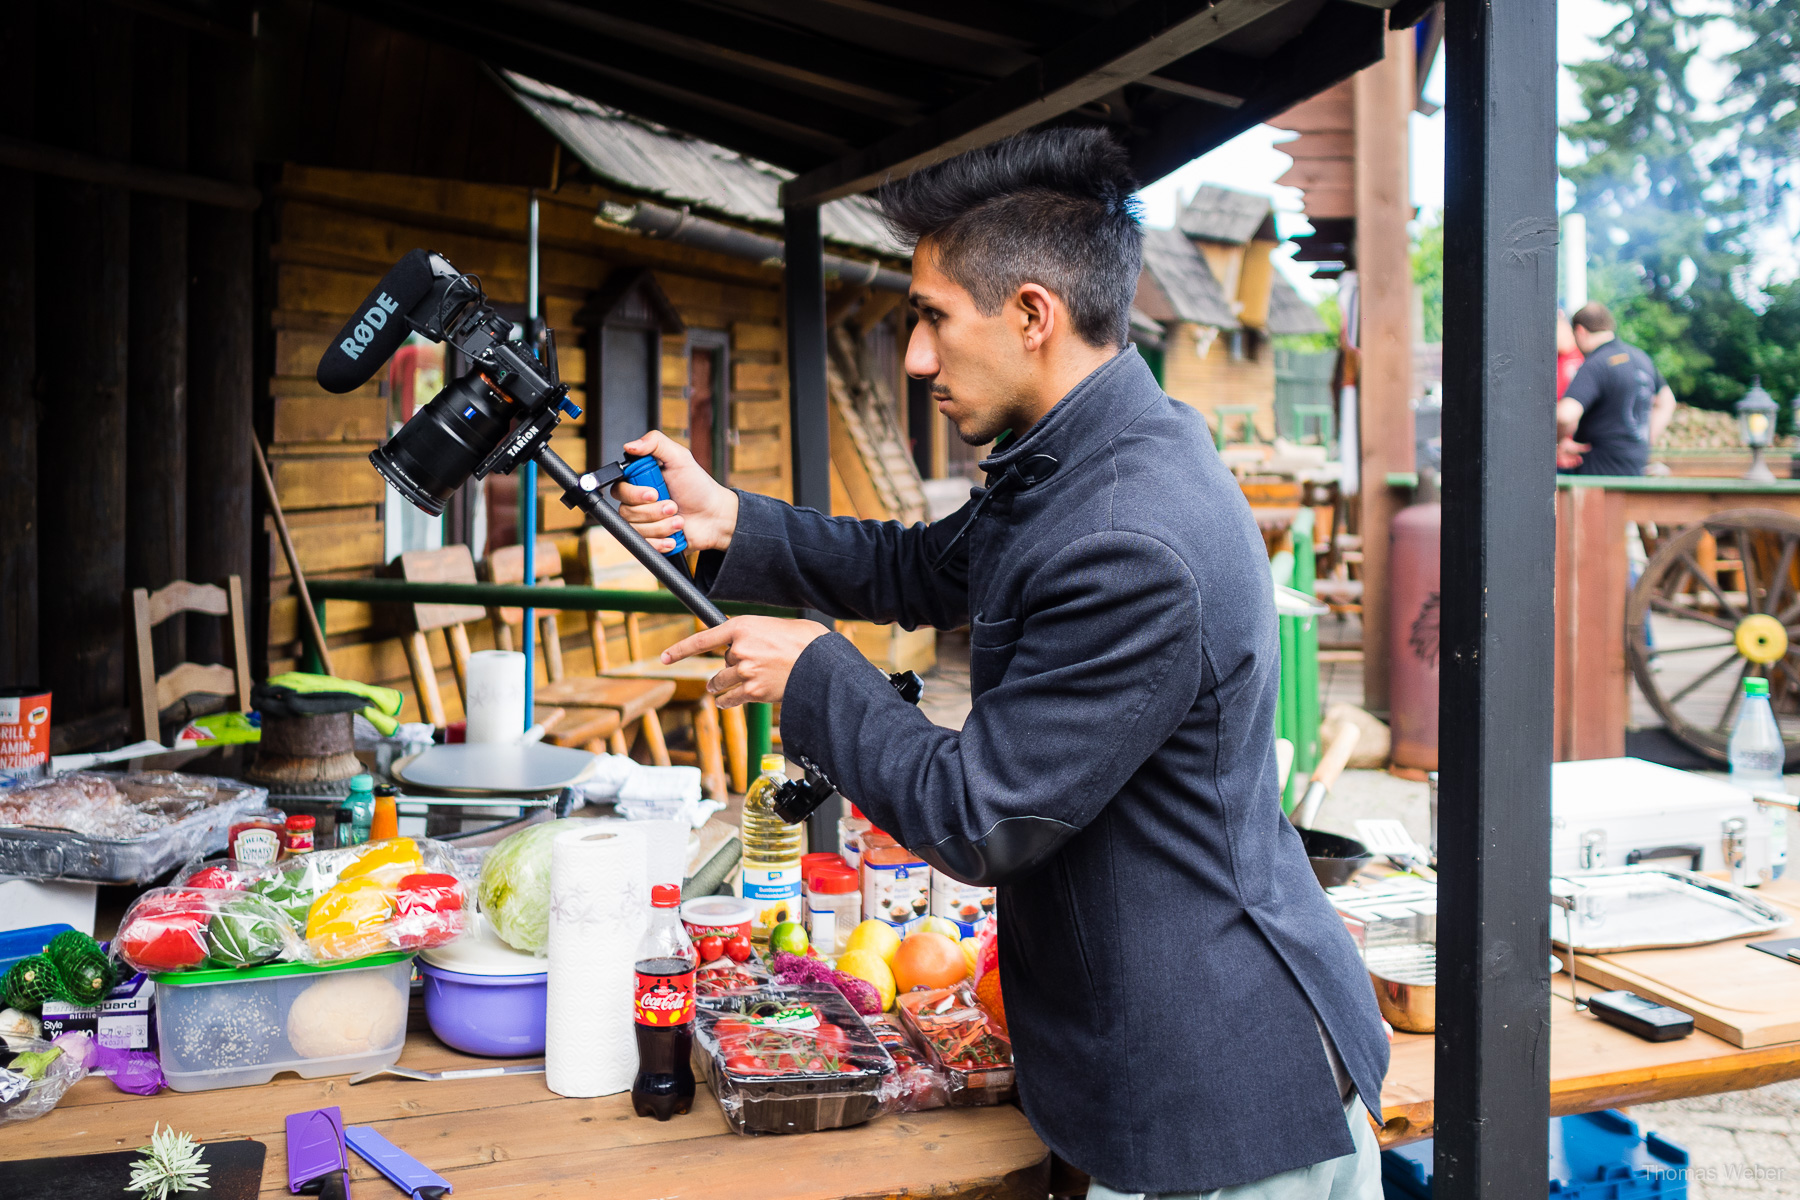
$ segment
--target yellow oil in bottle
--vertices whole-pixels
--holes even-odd
[[[772,802],[774,790],[788,779],[784,757],[771,754],[761,758],[761,773],[747,792],[741,823],[742,866],[739,875],[738,894],[753,903],[752,939],[759,944],[767,943],[771,929],[782,922],[802,920],[802,900],[801,862],[804,851],[804,825],[788,825],[775,814]]]

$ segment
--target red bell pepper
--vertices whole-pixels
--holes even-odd
[[[162,895],[145,895],[133,905],[117,938],[119,955],[136,970],[157,973],[196,967],[205,961],[209,953],[206,932],[214,902],[201,892],[176,890]]]
[[[404,876],[397,886],[394,924],[397,943],[404,950],[422,949],[444,945],[463,932],[463,890],[460,881],[453,875],[438,873],[424,873]]]

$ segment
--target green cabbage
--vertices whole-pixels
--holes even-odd
[[[494,846],[483,861],[478,892],[481,910],[498,936],[516,949],[538,954],[545,954],[550,897],[551,843],[557,834],[570,827],[592,823],[576,818],[539,823],[509,836]]]

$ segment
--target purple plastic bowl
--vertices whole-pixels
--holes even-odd
[[[544,1053],[546,1040],[547,973],[512,976],[482,976],[446,971],[421,960],[418,965],[423,981],[425,1010],[432,1033],[451,1047],[470,1054],[493,1057],[527,1057]]]

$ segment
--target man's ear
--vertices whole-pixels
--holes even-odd
[[[1028,281],[1021,286],[1014,299],[1019,308],[1020,326],[1024,349],[1029,352],[1040,350],[1055,332],[1059,315],[1058,304],[1053,294],[1040,284]]]

